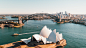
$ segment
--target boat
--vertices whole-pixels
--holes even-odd
[[[19,26],[15,26],[13,27],[18,28],[24,26],[24,24],[20,24]]]
[[[20,34],[15,33],[11,36],[18,36]]]
[[[38,26],[37,27],[38,29]]]

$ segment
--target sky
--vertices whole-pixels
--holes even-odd
[[[27,14],[40,13],[56,13],[63,12],[67,11],[68,13],[75,14],[86,14],[86,0],[0,0],[0,14]]]

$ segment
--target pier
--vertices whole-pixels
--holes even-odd
[[[57,18],[53,21],[59,23],[65,23],[70,21],[72,19],[68,18]]]

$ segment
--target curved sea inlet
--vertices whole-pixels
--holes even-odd
[[[26,24],[22,27],[18,28],[10,28],[6,27],[2,29],[0,27],[0,45],[9,43],[13,42],[20,41],[20,39],[28,38],[32,36],[34,34],[39,34],[41,30],[43,27],[44,26],[46,25],[47,27],[53,30],[54,29],[56,29],[56,31],[63,34],[63,38],[66,39],[67,43],[67,45],[63,48],[86,48],[86,26],[79,24],[70,23],[56,24],[58,23],[51,21],[53,20],[37,20],[39,21],[35,20],[28,20],[28,21],[24,23]],[[20,35],[18,36],[14,36],[14,37],[10,35],[15,34],[13,33],[17,33]],[[11,19],[9,16],[8,19]]]

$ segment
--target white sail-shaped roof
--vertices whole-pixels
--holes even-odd
[[[57,32],[56,35],[56,42],[59,41],[60,41],[59,34],[59,32]]]
[[[56,41],[56,34],[53,32],[51,32],[48,38],[49,39],[53,42],[55,43]]]
[[[61,41],[63,39],[62,34],[63,33],[59,34],[59,37]]]
[[[27,44],[29,44],[27,43],[31,41],[31,37],[27,38],[29,39],[21,39],[21,41],[22,41]]]
[[[46,40],[47,41],[45,37],[41,36],[38,34],[34,34],[33,36],[36,40],[38,42],[42,40],[44,44],[46,44]]]
[[[56,35],[56,29],[55,29],[53,31]]]
[[[45,26],[44,26],[40,33],[41,36],[48,38],[48,37],[52,31],[52,30],[49,29]]]
[[[45,45],[47,40],[46,38],[42,36],[41,39],[42,40]]]
[[[46,43],[52,43],[52,41],[50,39],[46,38],[47,42],[46,40]]]
[[[58,34],[60,33],[58,32],[57,32]]]
[[[37,42],[41,41],[41,36],[38,34],[34,34],[33,36],[37,41]]]

